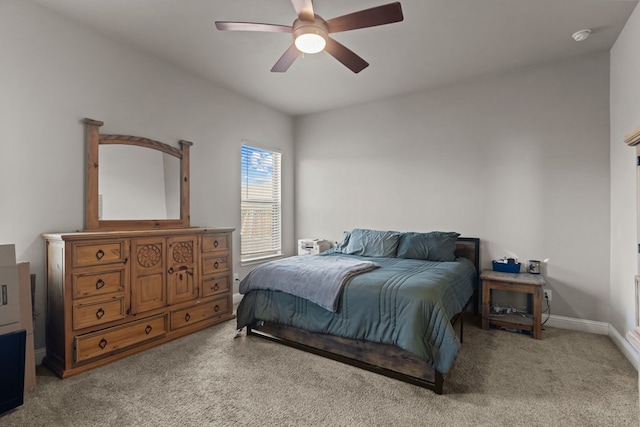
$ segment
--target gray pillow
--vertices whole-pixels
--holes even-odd
[[[455,257],[456,239],[461,235],[456,232],[450,232],[432,231],[434,232],[422,233],[412,232],[402,233],[399,241],[397,253],[398,258],[420,259],[432,261],[454,261]]]
[[[401,233],[392,231],[384,231],[365,229],[354,229],[351,233],[349,239],[348,244],[344,253],[349,254],[374,257],[395,257],[396,255],[399,239]]]

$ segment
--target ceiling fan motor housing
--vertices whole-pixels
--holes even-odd
[[[293,28],[292,32],[294,43],[301,36],[309,34],[319,35],[326,42],[329,37],[329,29],[326,21],[316,14],[313,22],[296,19],[293,24]]]

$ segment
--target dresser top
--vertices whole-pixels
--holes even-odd
[[[47,240],[91,240],[99,238],[136,238],[143,237],[194,234],[201,234],[221,232],[233,232],[236,228],[222,227],[191,227],[189,228],[165,229],[131,230],[121,231],[83,231],[55,233],[46,233],[41,236]]]

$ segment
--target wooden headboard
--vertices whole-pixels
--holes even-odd
[[[456,246],[455,253],[456,257],[466,258],[472,261],[476,269],[477,275],[474,295],[472,296],[474,313],[478,313],[479,307],[479,286],[480,264],[479,252],[480,248],[480,238],[473,238],[459,237],[456,241]]]
[[[480,259],[479,260],[480,238],[475,238],[459,237],[456,242],[455,256],[465,258],[471,260],[474,264],[478,273],[479,273]]]

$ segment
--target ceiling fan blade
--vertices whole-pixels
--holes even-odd
[[[355,73],[359,73],[370,64],[349,49],[335,40],[328,38],[325,50],[327,52],[344,65]]]
[[[271,72],[284,72],[288,70],[288,69],[297,58],[300,54],[300,52],[293,43],[285,52],[271,69]]]
[[[300,20],[311,22],[314,22],[315,18],[314,11],[312,3],[312,0],[291,0],[294,8]]]
[[[326,21],[329,29],[329,33],[334,33],[382,25],[401,21],[404,19],[400,2],[392,3],[360,11],[334,18]]]
[[[217,30],[245,31],[274,32],[283,32],[292,33],[292,27],[290,26],[274,24],[244,22],[216,21],[215,23]]]

